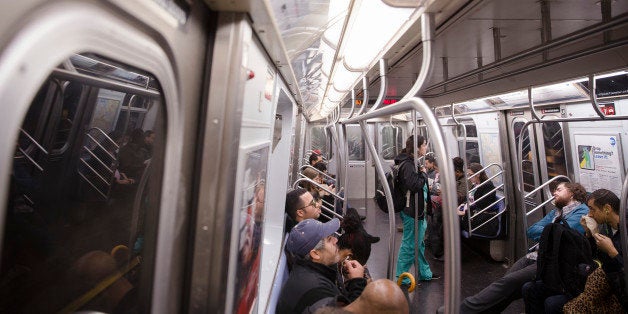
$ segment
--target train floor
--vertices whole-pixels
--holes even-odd
[[[462,240],[461,270],[462,274],[461,287],[461,294],[462,298],[475,294],[495,280],[504,275],[508,267],[506,263],[494,261],[487,255],[473,248],[473,244]],[[389,234],[389,221],[388,214],[382,212],[372,200],[354,199],[349,201],[350,206],[357,208],[359,213],[367,217],[364,223],[364,227],[370,234],[378,236],[382,239],[372,246],[372,252],[367,263],[369,271],[373,279],[387,278]],[[426,258],[429,262],[433,273],[440,274],[443,278],[426,282],[420,282],[415,291],[410,294],[410,313],[435,313],[440,306],[444,304],[444,263],[433,259],[431,252],[426,249]],[[519,299],[511,304],[503,313],[524,313],[523,301]],[[402,233],[395,229],[395,246],[394,251],[395,257],[392,263],[396,263],[396,256],[398,252]],[[397,225],[401,224],[398,214],[395,219]],[[414,267],[410,272],[414,274]]]

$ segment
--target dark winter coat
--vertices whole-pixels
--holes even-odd
[[[363,278],[357,278],[345,281],[346,294],[341,293],[340,289],[336,285],[337,272],[336,268],[317,263],[304,259],[296,258],[294,267],[282,289],[278,303],[276,313],[314,313],[316,310],[315,306],[323,306],[326,304],[320,300],[326,299],[343,301],[348,304],[358,298],[366,286],[366,280]]]
[[[411,217],[415,217],[415,201],[417,193],[418,192],[418,215],[419,219],[423,219],[425,210],[425,201],[424,188],[427,189],[428,180],[426,174],[423,172],[419,172],[415,169],[413,156],[404,152],[395,157],[394,162],[396,165],[401,163],[406,160],[411,161],[405,163],[400,167],[398,177],[400,183],[403,191],[410,190],[410,200],[409,202],[410,206],[406,206],[403,211],[407,215]],[[431,212],[431,202],[427,202],[428,212]],[[427,199],[430,199],[429,190]]]

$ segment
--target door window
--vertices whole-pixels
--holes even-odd
[[[23,122],[12,166],[8,202],[4,204],[6,216],[0,265],[0,313],[26,313],[91,311],[106,312],[148,312],[147,297],[140,303],[139,296],[150,296],[154,249],[164,159],[165,115],[160,89],[118,80],[110,75],[113,66],[116,73],[129,77],[142,73],[143,78],[151,75],[122,65],[116,65],[98,57],[83,55],[69,60],[80,74],[64,69],[63,79],[52,73],[33,100]],[[122,100],[134,98],[142,100],[136,107],[132,101],[124,128],[118,128],[120,112],[125,110]],[[90,70],[76,60],[89,60]],[[86,74],[97,80],[84,79]]]

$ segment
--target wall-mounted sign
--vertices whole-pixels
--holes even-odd
[[[384,99],[383,101],[383,105],[388,105],[393,104],[398,102],[400,100],[394,99]]]
[[[614,116],[616,113],[614,103],[606,103],[604,104],[599,104],[600,111],[606,116]]]
[[[552,107],[548,108],[545,108],[541,109],[541,111],[543,114],[554,113],[560,113],[560,107]]]
[[[589,193],[598,189],[603,188],[613,191],[617,195],[621,195],[622,179],[622,174],[624,170],[619,155],[619,137],[616,135],[593,135],[575,134],[574,139],[577,157],[577,167],[579,175],[579,183],[583,185]]]

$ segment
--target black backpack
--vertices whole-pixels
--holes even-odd
[[[595,269],[595,264],[592,257],[592,251],[589,243],[585,236],[576,230],[569,227],[565,219],[559,222],[551,223],[544,228],[540,238],[537,262],[537,272],[536,276],[537,280],[542,280],[546,287],[556,292],[574,297],[583,292],[587,276]]]
[[[398,180],[398,174],[401,167],[408,160],[404,160],[399,164],[391,166],[391,171],[386,173],[386,181],[390,189],[393,198],[394,212],[397,213],[402,211],[406,205],[406,193],[401,186]],[[379,182],[376,188],[374,199],[379,208],[384,212],[388,213],[389,211],[383,187],[381,182]]]

